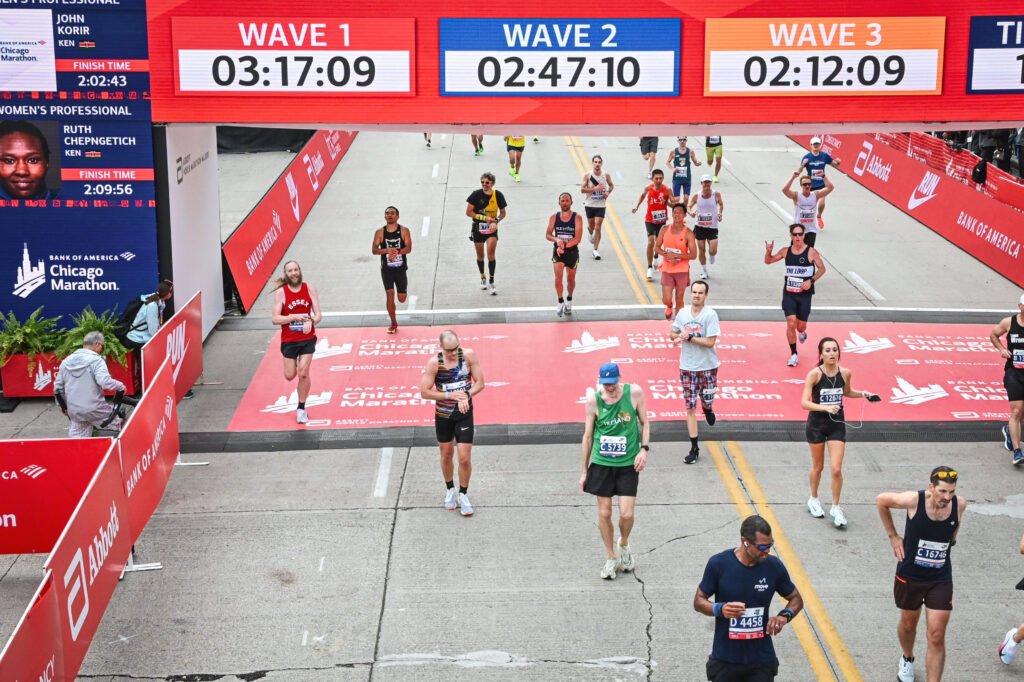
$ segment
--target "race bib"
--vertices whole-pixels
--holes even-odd
[[[393,268],[399,268],[403,266],[404,260],[404,256],[401,254],[392,255],[388,253],[386,257],[387,266]]]
[[[949,543],[937,542],[920,539],[918,545],[914,563],[919,566],[934,569],[940,569],[945,565],[948,555]]]
[[[759,639],[765,637],[765,632],[764,607],[755,607],[745,609],[744,614],[738,618],[730,618],[729,625],[728,638],[734,640],[744,640]]]
[[[680,256],[683,254],[683,250],[667,247],[664,248],[666,254],[678,255]]]
[[[1014,349],[1012,356],[1012,363],[1014,368],[1024,370],[1024,349]]]
[[[702,213],[697,215],[697,225],[703,227],[712,227],[713,223],[713,214]]]
[[[837,405],[842,406],[843,388],[822,388],[820,392],[820,405]]]
[[[823,168],[815,168],[811,170],[811,174],[812,179],[819,180],[823,180],[825,172]]]
[[[497,223],[481,222],[477,223],[478,227],[479,234],[491,234],[496,232],[497,228]]]
[[[815,223],[817,216],[817,211],[813,209],[811,210],[800,210],[798,218],[799,222],[806,224],[811,223]]]
[[[607,191],[603,186],[599,189],[595,189],[591,194],[591,198],[595,200],[605,200],[607,197]]]
[[[651,223],[663,223],[667,221],[667,209],[657,209],[651,211]]]
[[[446,393],[450,393],[467,391],[469,387],[469,381],[465,380],[441,384],[441,390]]]
[[[616,458],[626,455],[626,444],[627,440],[625,436],[615,436],[601,435],[599,445],[599,453],[606,458]]]
[[[304,320],[302,321],[295,321],[289,322],[289,330],[293,332],[307,334],[312,331],[312,323],[308,320]]]
[[[716,146],[721,144],[721,136],[709,136],[707,145],[712,146]]]
[[[675,166],[675,176],[681,178],[687,178],[688,176],[689,166]]]
[[[699,338],[703,336],[703,329],[701,325],[694,323],[688,323],[684,328],[687,333],[692,337]]]
[[[787,276],[786,279],[786,284],[785,288],[787,292],[794,293],[801,293],[804,291],[802,287],[804,279],[799,277]]]

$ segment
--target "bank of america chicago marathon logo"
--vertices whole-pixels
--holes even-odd
[[[37,391],[43,391],[53,380],[53,374],[52,370],[44,370],[42,363],[37,362],[37,369],[34,378],[33,388]]]
[[[54,291],[118,291],[119,287],[117,281],[109,281],[104,268],[96,263],[105,263],[129,261],[136,255],[127,251],[120,254],[101,254],[97,253],[85,254],[48,254],[46,260],[39,258],[33,262],[27,243],[23,243],[23,251],[22,260],[16,271],[12,294],[25,299],[46,283],[49,276],[50,289]]]
[[[298,403],[297,391],[293,391],[287,396],[279,396],[277,400],[260,411],[264,413],[284,414],[289,412],[293,412],[297,409]],[[307,397],[306,404],[307,409],[314,407],[325,405],[330,403],[333,395],[333,391],[324,391],[319,394],[312,394]]]
[[[44,467],[34,464],[30,464],[19,470],[4,470],[0,471],[0,480],[17,480],[20,478],[19,473],[24,476],[33,479],[37,479],[47,471]]]
[[[929,384],[919,388],[901,377],[895,376],[896,380],[897,386],[892,388],[892,393],[891,402],[899,404],[916,405],[946,397],[949,395],[939,384]]]
[[[612,336],[602,339],[595,338],[589,331],[584,331],[581,335],[579,339],[573,339],[569,346],[565,347],[563,352],[584,354],[606,349],[614,348],[619,346],[620,342],[617,336]]]
[[[874,339],[868,339],[851,331],[848,338],[844,343],[843,351],[848,353],[857,354],[868,354],[876,351],[894,348],[895,346],[888,337],[881,337]]]

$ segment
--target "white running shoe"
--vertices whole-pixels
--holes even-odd
[[[489,286],[490,295],[495,296],[497,295],[497,291],[496,287],[492,282]]]
[[[572,301],[566,301],[565,306],[565,314],[568,315],[572,315]]]
[[[623,545],[619,544],[618,547],[619,560],[622,572],[632,572],[635,566],[635,560],[628,545]]]
[[[456,509],[457,503],[457,489],[453,487],[454,488],[447,489],[444,502],[444,506],[446,510],[453,511]]]
[[[795,353],[791,355],[791,356],[787,362],[787,366],[793,367],[797,366],[798,362],[798,355]]]
[[[483,290],[487,290],[488,286],[488,284],[486,278],[481,277],[480,282],[480,289]]]
[[[308,415],[305,409],[296,409],[296,419],[297,423],[302,424],[306,424],[308,421]]]
[[[798,339],[801,344],[805,343],[809,335],[805,332],[799,332],[798,335]]]
[[[836,528],[845,528],[848,522],[840,506],[833,506],[830,510],[830,515]]]
[[[810,497],[807,502],[807,508],[812,517],[817,518],[824,518],[824,512],[819,498],[814,497]]]
[[[559,303],[557,309],[557,315],[558,317],[562,317],[565,313],[566,307],[564,303]]]
[[[599,576],[604,579],[611,580],[615,579],[620,566],[618,558],[608,558]]]
[[[598,250],[595,249],[593,252],[593,258],[596,260],[601,260],[601,255],[600,255]]]
[[[702,266],[701,271],[702,269],[702,278],[705,279],[710,279],[711,277],[710,272],[706,266]]]
[[[1008,631],[1003,641],[998,650],[999,656],[1003,664],[1010,665],[1013,661],[1018,643],[1013,639],[1017,629],[1013,628]]]
[[[474,511],[467,494],[463,493],[458,493],[458,499],[461,515],[465,517],[472,516]]]
[[[646,277],[647,281],[653,281],[654,277],[654,271],[653,267],[648,267],[646,273]]]
[[[709,264],[715,264],[716,254],[709,254]]]
[[[594,233],[590,231],[588,231],[588,239],[589,243],[593,244],[594,242]]]
[[[899,682],[914,682],[914,661],[912,660],[908,661],[901,655],[898,665],[897,678]]]

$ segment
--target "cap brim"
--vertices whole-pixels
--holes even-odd
[[[618,377],[602,377],[598,380],[600,384],[614,384],[618,383],[619,379]]]

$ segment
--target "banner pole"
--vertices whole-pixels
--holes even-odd
[[[127,562],[121,573],[119,580],[123,580],[126,573],[147,571],[162,570],[163,567],[161,563],[157,563],[135,564],[135,546],[133,545]]]

